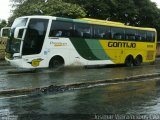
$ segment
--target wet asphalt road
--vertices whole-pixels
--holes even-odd
[[[160,113],[160,80],[151,80],[135,82],[127,82],[116,84],[110,84],[102,86],[97,86],[92,88],[88,88],[68,91],[57,93],[52,94],[52,93],[40,95],[33,94],[29,95],[11,96],[0,96],[0,117],[5,119],[9,117],[14,120],[21,119],[27,119],[25,120],[34,119],[52,119],[56,119],[61,120],[65,119],[70,120],[80,119],[89,120],[89,119],[94,120],[98,118],[95,114],[105,115],[106,114],[116,114],[120,115],[131,114],[135,115],[138,114],[152,115],[153,114],[158,115],[152,117],[160,118],[157,113]],[[131,76],[140,75],[145,75],[155,73],[159,73],[160,69],[160,64],[154,65],[143,65],[139,67],[132,67],[130,68],[118,66],[119,67],[110,67],[98,69],[69,68],[61,69],[53,71],[47,70],[42,70],[37,72],[29,73],[21,73],[7,74],[11,71],[15,71],[15,68],[8,66],[1,66],[0,73],[0,90],[16,89],[29,88],[34,88],[47,86],[52,85],[60,85],[91,81],[110,79],[117,78],[123,78]]]
[[[9,66],[0,66],[1,67],[0,72],[0,91],[4,90],[13,89],[21,89],[45,87],[51,85],[58,85],[71,84],[75,83],[92,81],[103,80],[118,78],[123,78],[131,76],[140,75],[145,75],[155,73],[159,73],[160,69],[160,64],[155,64],[157,65],[143,65],[139,67],[132,67],[130,68],[118,66],[118,67],[109,67],[98,69],[97,68],[93,69],[75,68],[66,68],[53,71],[47,69],[45,70],[41,70],[36,72],[26,73],[20,73],[8,74],[8,72],[17,71],[21,71]]]
[[[150,118],[155,116],[160,118],[158,115],[160,112],[160,80],[148,80],[150,81],[124,83],[109,85],[98,87],[78,90],[67,92],[55,94],[51,94],[40,96],[36,96],[32,95],[28,96],[24,96],[6,97],[0,98],[0,115],[6,118],[6,114],[11,117],[17,119],[17,118],[22,119],[32,119],[39,120],[40,118],[48,120],[67,120],[98,120],[95,115],[109,115],[107,114],[115,115],[113,114],[120,115],[124,115],[128,114],[137,115],[141,114],[144,115],[150,115]]]

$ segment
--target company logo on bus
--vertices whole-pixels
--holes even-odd
[[[126,48],[136,48],[136,43],[132,43],[124,42],[108,42],[108,47],[113,47]]]
[[[52,42],[51,40],[50,45],[54,45],[55,47],[66,46],[67,46],[67,43],[57,42]]]

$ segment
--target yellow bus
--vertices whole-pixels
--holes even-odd
[[[143,63],[151,62],[155,61],[156,51],[157,34],[155,29],[153,28],[136,27],[124,25],[123,23],[101,20],[87,18],[75,19],[64,18],[60,17],[44,16],[25,16],[16,19],[13,24],[11,28],[10,36],[8,40],[5,59],[13,65],[24,68],[47,68],[45,67],[55,68],[59,66],[80,66],[97,65],[120,64],[125,64],[126,66],[130,66],[134,65],[137,66]]]

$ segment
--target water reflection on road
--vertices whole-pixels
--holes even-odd
[[[35,114],[113,114],[111,113],[118,114],[156,114],[160,113],[160,81],[156,80],[151,80],[147,81],[135,82],[116,84],[92,88],[78,90],[67,92],[57,94],[53,94],[40,96],[29,96],[10,98],[0,98],[0,113],[1,115],[6,113],[6,112],[12,115],[18,116],[18,114],[30,114],[28,113]]]
[[[93,81],[100,80],[104,80],[116,78],[125,78],[129,76],[141,75],[148,74],[156,73],[156,72],[160,71],[160,65],[153,66],[145,65],[147,66],[133,67],[132,68],[122,67],[105,68],[99,69],[93,69],[73,68],[68,68],[62,69],[55,71],[43,70],[36,73],[18,74],[5,74],[3,69],[3,71],[0,70],[0,90],[11,89],[31,88],[44,87],[44,86],[57,85],[71,84],[79,82]]]

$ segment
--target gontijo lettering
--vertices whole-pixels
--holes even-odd
[[[127,48],[136,48],[136,43],[132,43],[124,42],[108,42],[108,47],[114,47]]]

